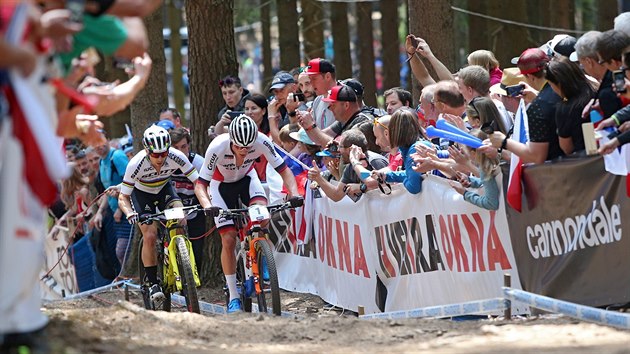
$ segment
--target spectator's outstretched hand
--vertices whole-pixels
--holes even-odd
[[[523,81],[519,82],[519,84],[524,85],[524,88],[521,95],[515,97],[518,98],[523,98],[527,104],[531,103],[538,95],[539,92],[530,86],[527,82]]]
[[[502,133],[498,131],[495,131],[494,133],[489,136],[489,140],[492,146],[496,148],[500,148],[502,144],[504,139],[505,139],[505,135]]]
[[[316,162],[317,161],[313,161],[313,167],[310,168],[308,172],[308,178],[313,181],[319,182],[322,178],[321,171],[318,166]]]
[[[623,133],[629,130],[630,130],[630,121],[626,121],[619,126],[618,130]]]
[[[463,187],[460,182],[450,180],[449,183],[450,186],[458,193],[462,195],[466,192],[466,188]]]
[[[417,37],[418,41],[418,48],[415,50],[424,57],[428,58],[433,56],[433,54],[428,44],[424,39],[420,38]]]
[[[478,148],[477,147],[477,152],[483,153],[487,156],[492,159],[496,159],[497,158],[499,154],[497,148],[493,147],[489,139],[487,139],[483,141],[483,145]]]
[[[102,122],[98,121],[98,117],[94,115],[90,115],[78,114],[76,117],[76,122],[78,133],[77,137],[84,143],[89,146],[97,146],[105,144],[107,141],[103,135],[100,131],[105,127]]]
[[[612,153],[616,148],[620,146],[619,140],[616,138],[610,140],[601,146],[599,147],[598,152],[600,155],[604,155]]]
[[[445,120],[449,123],[455,126],[464,131],[468,130],[467,129],[465,125],[464,120],[459,116],[454,115],[446,113],[441,114]]]
[[[603,119],[595,129],[596,130],[603,130],[604,128],[611,127],[615,127],[616,125],[616,121],[611,117],[612,118]]]

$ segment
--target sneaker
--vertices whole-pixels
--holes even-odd
[[[165,296],[159,284],[154,284],[150,287],[149,292],[151,301],[160,301],[165,299]]]
[[[263,256],[262,259],[262,273],[263,281],[269,281],[269,279],[270,279],[268,270],[267,261],[265,256]]]
[[[233,299],[229,302],[227,312],[228,314],[242,311],[241,303],[240,299],[236,298],[238,299]]]

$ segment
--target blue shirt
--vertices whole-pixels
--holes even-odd
[[[394,171],[386,173],[386,182],[402,182],[405,188],[412,194],[417,194],[421,192],[423,179],[422,174],[413,170],[414,162],[411,156],[411,154],[415,152],[415,145],[424,143],[421,140],[406,148],[400,146],[399,149],[403,160],[404,170],[402,171]]]
[[[464,194],[464,199],[473,204],[484,209],[491,210],[498,210],[499,206],[499,190],[498,185],[494,177],[487,178],[481,169],[479,178],[472,176],[469,177],[472,188],[477,188],[484,187],[484,195],[480,195],[477,193],[470,191],[466,191]]]
[[[121,150],[110,148],[110,149],[106,157],[100,160],[99,167],[100,178],[104,187],[107,188],[121,183],[128,163],[129,162],[127,156]],[[118,198],[108,196],[108,204],[114,213],[118,208]]]

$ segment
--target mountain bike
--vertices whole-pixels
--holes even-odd
[[[271,206],[254,205],[241,209],[221,209],[217,218],[232,219],[239,234],[240,242],[237,242],[236,251],[237,268],[236,273],[237,285],[244,311],[252,312],[252,297],[257,297],[258,311],[265,313],[270,311],[275,315],[281,315],[280,291],[276,266],[268,230],[262,227],[263,222],[270,219],[272,214],[291,208],[303,206],[303,198],[295,197],[284,203]],[[226,304],[229,304],[229,292],[225,286]]]
[[[167,209],[151,215],[143,215],[140,219],[140,223],[148,223],[157,221],[163,226],[159,228],[156,244],[158,276],[162,290],[165,296],[164,300],[155,302],[150,299],[149,289],[151,285],[146,278],[142,260],[142,238],[140,239],[139,252],[139,273],[142,284],[141,291],[146,309],[171,311],[171,294],[181,290],[186,301],[186,307],[188,312],[200,313],[200,309],[196,287],[200,286],[200,281],[191,244],[187,236],[187,232],[184,226],[179,225],[179,220],[184,218],[188,219],[194,211],[204,210],[198,205],[184,207]]]

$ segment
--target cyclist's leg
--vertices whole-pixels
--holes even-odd
[[[166,209],[171,208],[175,208],[184,207],[180,197],[176,192],[171,183],[165,185],[160,193],[164,193],[163,203],[164,203],[163,207]],[[185,218],[180,220],[179,224],[183,226],[188,222]]]
[[[233,221],[215,218],[215,224],[221,236],[222,243],[221,258],[221,262],[226,281],[229,291],[230,297],[230,301],[239,298],[236,281],[236,259],[235,252],[236,240],[238,235]],[[209,187],[213,205],[223,209],[232,209],[238,207],[239,183],[223,183],[212,180]]]
[[[139,224],[140,230],[143,236],[142,261],[147,278],[151,284],[158,284],[157,271],[157,256],[155,243],[157,239],[157,223],[154,222],[150,224]],[[154,194],[146,193],[135,188],[131,194],[132,207],[137,214],[141,217],[155,212],[156,205],[159,204],[159,199],[162,193]]]

